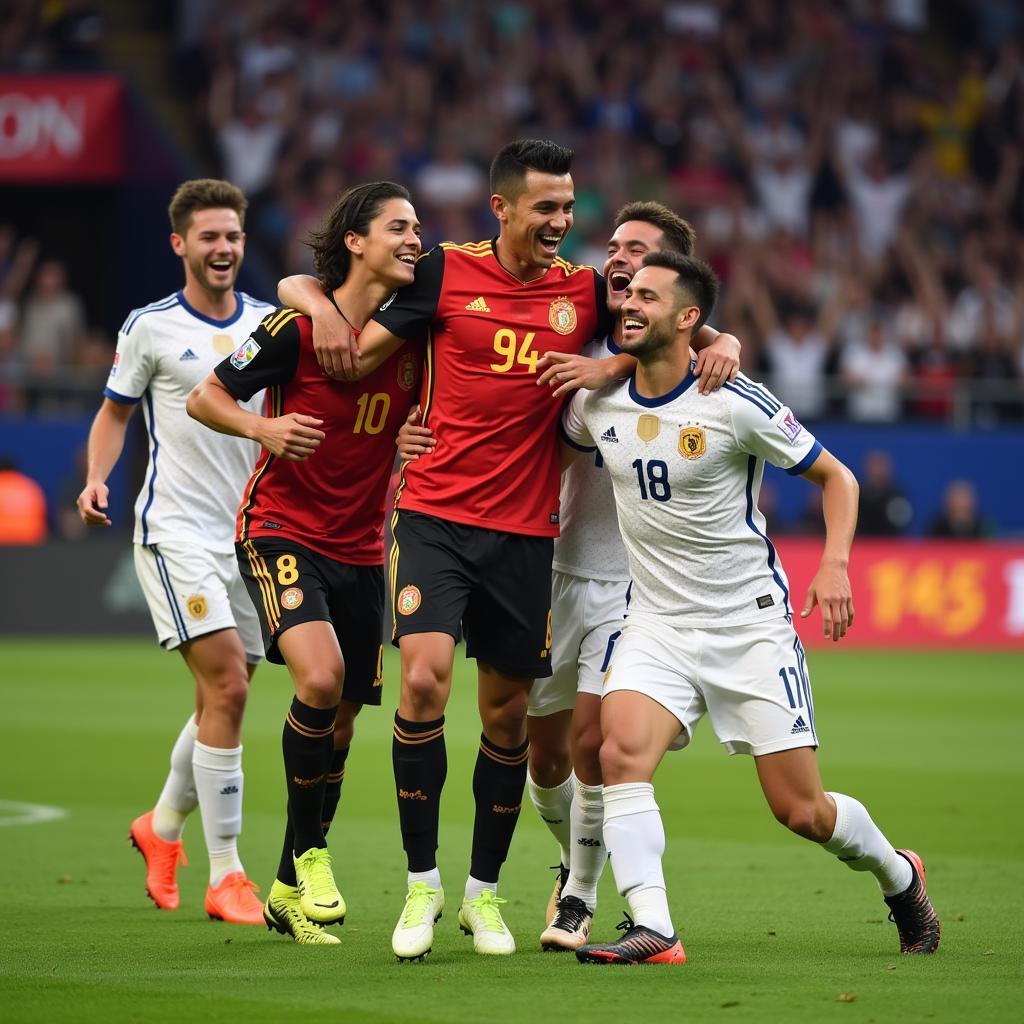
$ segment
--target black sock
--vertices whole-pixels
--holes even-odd
[[[324,709],[309,706],[294,698],[284,727],[282,740],[288,797],[289,821],[294,834],[294,850],[298,855],[313,847],[325,848],[322,819],[326,780],[333,753],[333,735],[337,706]]]
[[[334,750],[329,772],[326,779],[322,818],[322,830],[326,836],[333,821],[339,803],[341,790],[345,774],[345,766],[350,747],[339,750]]]
[[[350,748],[346,747],[342,750],[335,749],[330,769],[326,779],[322,817],[322,826],[325,837],[336,812],[345,771],[345,764]],[[297,883],[294,867],[293,853],[295,845],[290,813],[288,819],[277,879],[287,885],[295,887]]]
[[[446,777],[447,763],[443,728],[444,716],[432,722],[412,722],[404,720],[396,712],[392,753],[401,832],[410,871],[427,871],[436,867],[440,797]]]
[[[511,749],[501,748],[482,735],[473,778],[473,790],[476,806],[470,875],[479,881],[497,882],[500,869],[507,856],[521,808],[526,781],[529,741],[524,741],[520,746]]]

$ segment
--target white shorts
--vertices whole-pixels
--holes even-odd
[[[137,574],[149,607],[160,644],[171,651],[182,643],[225,628],[237,629],[249,664],[256,664],[263,658],[263,644],[259,621],[239,572],[234,553],[216,553],[196,546],[162,543],[158,545],[134,545],[134,557]]]
[[[552,576],[552,677],[536,680],[531,690],[528,715],[539,717],[574,708],[577,691],[600,696],[604,674],[610,661],[613,648],[623,628],[628,602],[629,581],[592,581],[555,571]]]
[[[715,628],[674,628],[646,617],[631,616],[616,647],[604,684],[604,697],[617,690],[639,691],[654,699],[678,719],[682,730],[670,749],[686,747],[699,720],[707,713],[716,736],[730,754],[745,753],[757,756],[805,746],[817,747],[811,687],[803,647],[791,623],[782,617],[749,625]]]

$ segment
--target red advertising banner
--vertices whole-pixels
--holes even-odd
[[[841,644],[853,647],[890,648],[975,648],[1024,649],[1024,544],[983,542],[872,541],[856,541],[850,567],[855,609],[855,624]],[[776,545],[790,582],[793,605],[799,612],[820,560],[821,541],[783,539]],[[797,619],[797,627],[805,646],[825,646],[818,609],[806,620]]]
[[[124,118],[123,85],[117,77],[106,75],[0,75],[0,181],[28,184],[61,183],[108,183],[120,180],[124,169]]]

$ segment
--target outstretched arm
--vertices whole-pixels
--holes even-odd
[[[854,622],[854,609],[848,567],[857,518],[859,486],[852,472],[829,452],[823,449],[815,461],[802,475],[823,489],[823,513],[826,529],[825,545],[818,571],[810,584],[801,617],[809,617],[816,603],[821,608],[824,636],[838,642]]]

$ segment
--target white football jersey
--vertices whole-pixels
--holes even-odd
[[[142,401],[149,442],[149,459],[145,481],[136,502],[135,542],[143,545],[182,540],[216,552],[233,552],[236,512],[260,449],[256,442],[217,433],[189,417],[184,406],[189,393],[216,365],[239,348],[273,307],[237,291],[235,315],[221,322],[195,311],[180,291],[131,313],[119,332],[117,350],[103,395],[117,402],[132,404]],[[263,412],[263,391],[242,405],[253,413]]]
[[[822,446],[768,390],[742,375],[711,395],[700,395],[692,370],[670,393],[652,400],[637,394],[634,377],[593,392],[578,392],[563,414],[563,429],[569,443],[588,451],[597,448],[612,479],[621,532],[628,551],[633,583],[630,613],[653,615],[679,627],[717,627],[744,624],[792,614],[788,583],[757,506],[765,459],[795,475],[805,471],[817,458]]]
[[[604,466],[601,454],[595,451],[590,457],[576,459],[562,474],[560,498],[560,535],[554,542],[553,569],[565,574],[592,580],[612,582],[629,580],[628,557],[620,535],[611,480]],[[590,358],[605,358],[621,351],[610,337],[604,340],[596,339],[584,347],[582,354]]]

